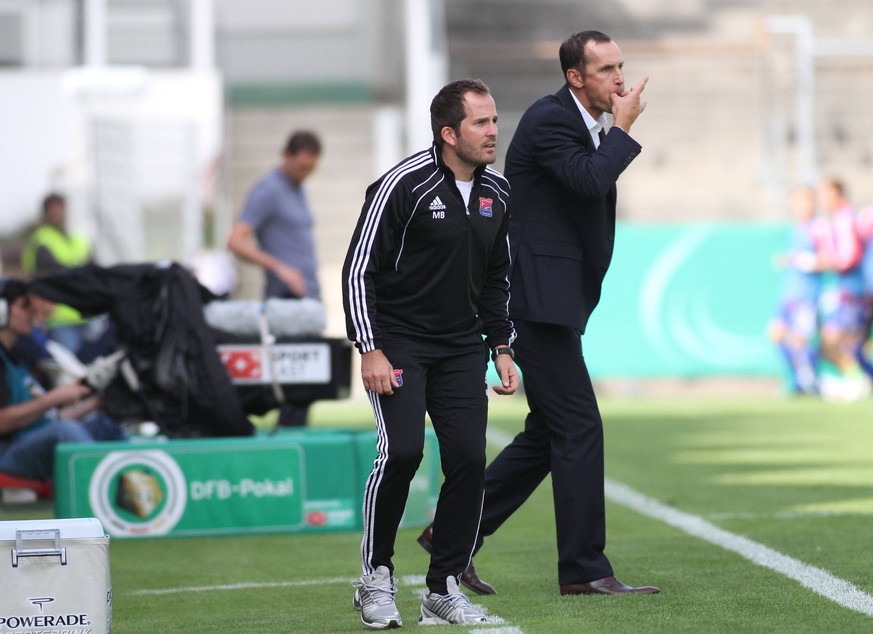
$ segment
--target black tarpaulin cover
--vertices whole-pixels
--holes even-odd
[[[154,419],[169,436],[229,436],[250,435],[255,432],[244,412],[240,399],[218,355],[215,338],[204,317],[203,305],[215,297],[181,265],[173,263],[168,265],[132,264],[103,267],[93,265],[72,269],[42,277],[29,283],[31,292],[48,300],[73,306],[87,317],[108,313],[115,323],[118,343],[125,348],[141,384],[139,398],[147,416]],[[111,394],[107,393],[107,411],[111,406]],[[121,380],[112,385],[117,389]]]

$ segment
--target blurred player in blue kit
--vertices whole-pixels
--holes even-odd
[[[769,325],[769,335],[785,357],[788,367],[791,393],[817,394],[819,389],[817,372],[818,350],[818,304],[822,290],[823,279],[822,242],[826,235],[826,228],[822,220],[816,217],[816,194],[814,189],[802,186],[792,193],[790,204],[793,226],[791,232],[788,251],[778,256],[777,265],[783,269],[777,310]]]

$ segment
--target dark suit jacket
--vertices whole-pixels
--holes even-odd
[[[583,118],[566,84],[557,94],[543,97],[530,106],[521,119],[507,152],[505,174],[512,188],[513,208],[509,231],[512,256],[510,318],[561,325],[583,330],[600,297],[602,282],[612,257],[615,232],[616,180],[641,150],[641,146],[621,129],[613,126],[596,151]]]

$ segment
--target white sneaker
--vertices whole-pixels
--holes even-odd
[[[361,612],[361,619],[364,625],[372,629],[392,629],[402,627],[402,620],[395,603],[395,597],[397,589],[397,580],[390,573],[386,566],[378,566],[372,575],[363,577],[352,584],[356,587],[353,602],[354,608]]]
[[[426,593],[422,595],[421,614],[418,625],[471,624],[490,623],[486,613],[471,603],[468,597],[459,591],[456,579],[449,576],[446,581],[448,594],[444,595],[433,593]]]

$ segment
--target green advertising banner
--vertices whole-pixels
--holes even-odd
[[[58,517],[96,517],[112,537],[189,536],[347,530],[359,530],[362,524],[361,509],[364,485],[376,452],[376,433],[345,430],[306,430],[246,438],[221,438],[128,443],[60,444],[55,451],[56,511]],[[412,485],[403,526],[423,526],[431,520],[441,480],[435,434],[428,428],[425,439],[425,457]]]
[[[583,340],[583,350],[592,379],[721,376],[780,376],[784,365],[766,333],[767,323],[776,310],[780,273],[773,264],[775,255],[787,249],[790,229],[787,224],[723,224],[707,223],[685,224],[618,224],[613,259],[605,280],[601,300],[589,321]],[[499,381],[493,366],[489,365],[488,380],[493,385]]]
[[[766,334],[767,323],[776,307],[780,273],[773,265],[773,255],[786,249],[789,231],[786,224],[721,224],[645,225],[624,223],[617,228],[614,257],[604,283],[602,298],[583,335],[583,349],[592,378],[727,375],[780,375],[782,368],[777,352]]]
[[[202,535],[225,532],[229,528],[240,530],[299,530],[304,526],[303,495],[305,484],[302,446],[295,442],[258,443],[217,439],[209,442],[184,440],[160,443],[129,444],[125,443],[103,443],[86,447],[66,445],[59,447],[58,453],[68,477],[58,479],[58,488],[71,506],[61,516],[94,516],[100,520],[110,535],[120,537],[153,536],[171,533],[178,535]]]

